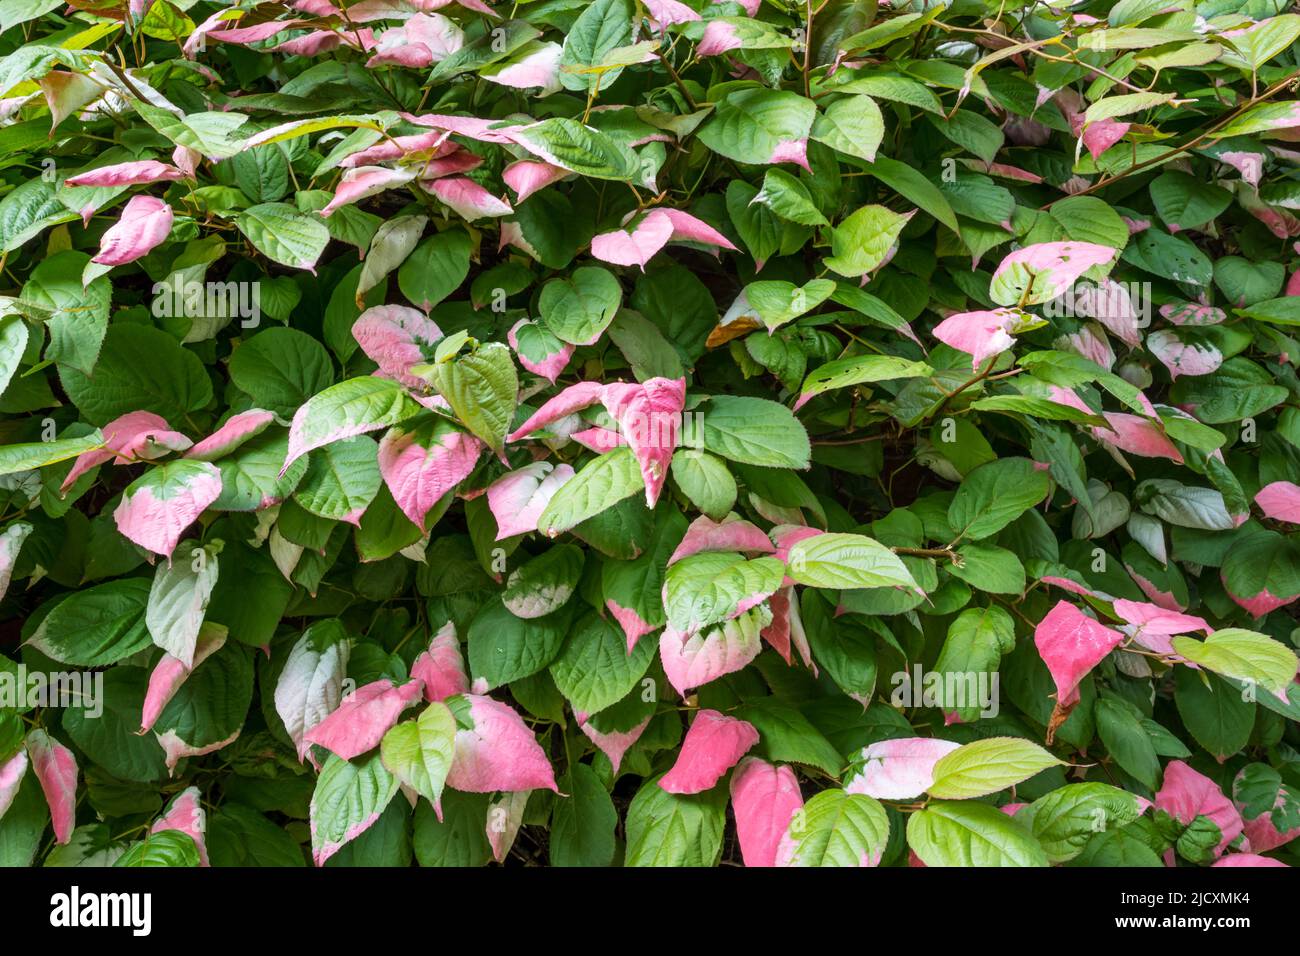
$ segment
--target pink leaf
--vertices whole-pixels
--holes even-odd
[[[973,369],[977,370],[983,361],[1011,347],[1015,341],[1009,332],[1023,321],[1021,313],[1014,309],[1002,308],[997,310],[960,313],[950,316],[934,328],[933,334],[936,338],[953,348],[971,355]]]
[[[1174,653],[1170,639],[1172,636],[1189,634],[1196,631],[1211,632],[1210,625],[1202,618],[1167,609],[1156,604],[1119,599],[1114,602],[1114,612],[1132,628],[1134,640],[1146,648],[1170,655]]]
[[[44,730],[34,729],[27,734],[26,747],[34,770],[50,810],[56,843],[63,845],[69,842],[75,824],[78,769],[75,758],[70,749],[48,735]]]
[[[1112,262],[1118,254],[1114,248],[1086,242],[1063,241],[1033,244],[1014,251],[1005,257],[994,272],[993,282],[1015,269],[1025,274],[1015,277],[1023,280],[1024,285],[1033,292],[1032,301],[1043,302],[1055,298],[1067,290],[1090,268]]]
[[[170,829],[184,833],[192,838],[198,851],[200,866],[207,867],[210,863],[205,843],[206,825],[206,815],[201,805],[199,788],[191,786],[180,793],[172,800],[163,816],[152,825],[150,832],[156,834]]]
[[[591,405],[600,400],[606,387],[601,383],[584,381],[567,387],[558,394],[547,401],[517,429],[507,437],[507,441],[514,442],[556,421]]]
[[[591,245],[592,255],[596,258],[616,265],[641,267],[643,271],[646,263],[667,244],[673,233],[673,223],[661,210],[652,210],[639,221],[630,232],[619,229],[593,237]]]
[[[425,699],[430,702],[441,701],[451,696],[468,693],[469,683],[454,623],[449,622],[437,632],[426,651],[422,652],[410,666],[411,679],[423,681]]]
[[[887,740],[871,744],[862,751],[863,767],[844,785],[845,792],[863,794],[877,799],[908,800],[924,794],[933,783],[933,768],[939,759],[959,747],[958,743],[934,738],[913,737]]]
[[[330,202],[320,210],[321,217],[328,217],[337,209],[362,199],[410,182],[416,178],[417,171],[409,169],[397,170],[379,166],[359,166],[345,171]]]
[[[28,757],[25,750],[20,749],[4,762],[0,764],[0,818],[3,818],[15,799],[19,788],[28,768]]]
[[[422,388],[425,384],[423,380],[409,373],[412,366],[426,362],[436,344],[443,336],[439,327],[423,313],[413,308],[396,305],[383,305],[369,308],[358,317],[352,328],[352,335],[366,355],[379,366],[379,373],[412,388]]]
[[[469,694],[462,698],[468,705],[469,728],[457,730],[453,760],[446,782],[453,789],[475,793],[545,789],[558,792],[550,762],[532,732],[515,711],[507,705],[486,696]]]
[[[623,631],[627,640],[628,653],[632,651],[640,637],[652,632],[658,628],[646,622],[635,609],[623,607],[612,599],[606,599],[606,608],[615,619]]]
[[[796,164],[811,172],[807,157],[807,137],[797,139],[782,141],[776,146],[768,160],[769,165],[787,162]]]
[[[576,473],[566,462],[554,467],[550,462],[535,462],[502,477],[489,486],[486,493],[489,506],[498,526],[497,541],[536,530],[538,519],[555,493]]]
[[[737,835],[744,863],[748,867],[773,867],[776,863],[777,849],[794,815],[804,804],[796,776],[789,766],[775,766],[757,757],[745,757],[737,766],[730,783],[731,800],[736,821]]]
[[[713,19],[707,24],[701,39],[696,47],[696,55],[700,57],[715,56],[743,46],[742,41],[734,24],[722,19]]]
[[[1164,458],[1182,465],[1183,459],[1177,448],[1153,420],[1129,413],[1105,412],[1103,416],[1108,424],[1108,428],[1094,428],[1093,433],[1095,437],[1122,450],[1141,457]]]
[[[143,185],[165,181],[174,181],[186,178],[186,173],[176,167],[153,160],[126,162],[98,168],[67,179],[64,185],[74,187],[123,187],[135,185]]]
[[[645,0],[645,6],[650,15],[662,28],[679,23],[697,21],[701,19],[700,14],[687,5],[676,0]]]
[[[695,794],[712,788],[760,738],[757,730],[747,721],[725,716],[715,710],[699,710],[688,730],[673,767],[659,780],[659,786],[670,794]]]
[[[422,682],[414,679],[400,685],[394,685],[390,680],[380,679],[363,686],[344,699],[337,709],[305,733],[304,738],[306,742],[324,747],[345,760],[349,760],[378,746],[383,736],[397,721],[403,711],[423,695]]]
[[[1289,865],[1279,860],[1252,853],[1235,853],[1224,856],[1213,864],[1210,868],[1233,867],[1284,868],[1289,868]]]
[[[66,492],[80,476],[91,469],[112,459],[118,464],[127,464],[140,460],[151,460],[161,457],[171,451],[181,451],[191,447],[191,441],[181,433],[173,431],[162,417],[148,411],[134,411],[121,416],[103,427],[104,448],[84,453],[77,458],[61,486],[61,491]]]
[[[703,221],[688,213],[675,209],[665,208],[660,210],[673,224],[673,240],[687,241],[714,246],[736,252],[736,247],[721,233]]]
[[[396,503],[411,522],[425,532],[428,514],[441,498],[472,473],[484,446],[479,439],[440,420],[432,426],[421,426],[409,431],[397,426],[390,429],[380,441],[378,453],[379,470]]]
[[[1293,524],[1300,524],[1300,486],[1288,481],[1275,481],[1265,486],[1255,497],[1255,501],[1267,517]]]
[[[499,217],[509,215],[514,211],[509,203],[495,196],[477,183],[467,177],[450,177],[429,181],[421,181],[422,186],[468,221],[486,217]]]
[[[540,95],[545,96],[560,89],[560,66],[563,49],[559,43],[548,42],[539,44],[530,52],[492,74],[483,74],[482,78],[501,85],[518,89],[540,89]]]
[[[252,409],[233,415],[214,433],[191,447],[182,457],[208,461],[216,460],[229,454],[244,443],[262,432],[274,421],[275,417],[272,412],[260,409]]]
[[[537,356],[520,347],[518,335],[522,327],[534,328],[536,324],[527,319],[520,319],[509,331],[507,335],[508,342],[518,357],[521,364],[529,371],[546,378],[553,384],[570,360],[575,349],[575,345],[561,342],[548,332],[544,333],[549,337],[546,341],[551,341],[555,350],[548,353],[538,362]]]
[[[186,667],[185,662],[168,653],[164,654],[151,673],[143,705],[140,734],[151,730],[167,704],[196,668],[205,660],[224,646],[227,638],[226,631],[208,628],[201,632],[195,647],[192,666]]]
[[[1197,376],[1210,374],[1218,370],[1225,358],[1219,349],[1207,343],[1187,342],[1174,330],[1163,329],[1151,334],[1147,339],[1147,348],[1169,371],[1171,380],[1175,380],[1181,375]]]
[[[206,755],[223,749],[236,741],[242,732],[242,726],[226,739],[205,745],[193,745],[183,739],[177,731],[173,729],[161,734],[155,732],[155,736],[164,753],[165,763],[170,775],[174,774],[175,768],[182,759]]]
[[[1213,781],[1193,769],[1182,760],[1173,760],[1165,768],[1162,786],[1155,796],[1155,806],[1185,825],[1190,825],[1197,816],[1205,816],[1220,829],[1221,839],[1216,850],[1216,855],[1222,854],[1225,848],[1243,832],[1243,822],[1236,808]]]
[[[605,386],[602,397],[606,409],[618,422],[621,435],[636,456],[645,485],[647,507],[654,508],[668,475],[671,459],[677,445],[685,402],[686,387],[685,378],[671,379],[656,377],[638,385],[614,384]]]
[[[714,522],[706,516],[701,516],[692,521],[681,541],[667,562],[669,566],[691,555],[705,551],[733,551],[770,553],[776,550],[766,534],[753,524],[733,515],[721,522]]]
[[[742,669],[756,658],[762,647],[757,634],[750,634],[735,620],[724,625],[694,634],[677,631],[670,627],[665,628],[661,634],[659,647],[661,660],[666,676],[675,689],[684,697],[689,689],[704,685],[717,678]]]
[[[1034,638],[1035,644],[1056,685],[1058,705],[1066,707],[1078,700],[1078,683],[1125,638],[1123,634],[1101,624],[1067,601],[1060,601],[1036,626]]]
[[[91,260],[98,264],[112,266],[127,264],[145,255],[165,240],[170,233],[174,217],[171,207],[161,200],[150,196],[137,195],[131,198],[126,205],[118,221],[101,236],[99,253]]]
[[[535,192],[571,174],[567,169],[538,160],[518,160],[507,166],[502,173],[503,180],[516,194],[518,202],[522,203]]]
[[[650,722],[651,717],[647,717],[629,730],[603,732],[595,728],[589,719],[581,723],[581,730],[609,760],[616,775],[622,760],[628,749],[636,743]]]
[[[168,481],[161,485],[140,483],[149,480],[149,475],[127,487],[113,515],[119,532],[140,546],[161,555],[170,557],[184,530],[221,495],[222,482],[219,470],[208,462],[194,462],[203,467],[200,471],[175,481]],[[176,466],[188,463],[178,462]]]
[[[448,139],[449,134],[445,131],[431,131],[431,132],[400,136],[384,140],[349,155],[338,164],[345,169],[372,165],[406,157],[420,153],[430,152],[433,158],[439,158],[457,151],[459,147]]]
[[[1082,139],[1085,146],[1094,160],[1125,137],[1132,124],[1112,119],[1104,119],[1088,124],[1083,133]]]

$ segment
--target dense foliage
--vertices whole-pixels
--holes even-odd
[[[1300,826],[1300,712],[1294,611],[1300,594],[1300,283],[1286,279],[1300,255],[1300,19],[1277,0],[1086,0],[1068,7],[969,0],[753,0],[337,1],[0,0],[0,863],[12,865],[484,865],[1276,865],[1295,860]]]

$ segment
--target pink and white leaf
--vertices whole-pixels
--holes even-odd
[[[468,704],[470,727],[457,730],[452,764],[446,782],[453,789],[475,793],[545,789],[558,792],[552,766],[533,733],[512,708],[487,696],[470,694],[462,697]]]
[[[557,465],[547,462],[536,462],[508,474],[492,483],[486,491],[489,508],[495,518],[498,528],[497,541],[536,530],[538,520],[553,496],[575,473],[571,465],[564,463]]]
[[[845,785],[845,793],[860,793],[877,799],[908,800],[923,795],[933,783],[933,769],[938,760],[959,747],[958,743],[934,738],[913,737],[881,741],[868,745],[862,752],[863,765]]]
[[[337,709],[303,734],[305,743],[319,745],[348,761],[378,746],[384,734],[396,723],[402,712],[423,696],[422,682],[414,679],[400,685],[394,685],[390,680],[380,679],[363,686],[344,699]]]
[[[56,844],[68,844],[75,825],[78,770],[75,757],[70,749],[57,741],[41,728],[28,732],[25,743],[32,767],[49,806]]]
[[[169,830],[175,830],[190,836],[197,848],[200,863],[202,867],[210,866],[205,840],[207,823],[198,788],[192,786],[179,793],[169,804],[163,816],[154,823],[150,831],[154,834]]]
[[[127,264],[145,255],[165,240],[171,231],[174,215],[170,205],[154,197],[138,195],[128,201],[118,221],[106,231],[101,238],[99,251],[91,261],[100,265],[115,266]]]
[[[411,665],[411,678],[422,681],[424,697],[429,702],[442,701],[451,696],[469,692],[469,681],[454,623],[449,621],[437,633],[431,641],[428,649],[420,654]]]
[[[745,757],[737,766],[730,783],[730,794],[743,861],[746,867],[772,867],[776,865],[777,850],[793,816],[802,808],[804,803],[797,778],[789,766],[776,766],[756,757]]]

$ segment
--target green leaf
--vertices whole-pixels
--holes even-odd
[[[785,568],[778,559],[763,557],[747,560],[737,553],[721,551],[710,551],[693,554],[677,561],[667,569],[664,586],[664,605],[669,625],[679,631],[693,633],[705,627],[730,619],[780,588]]]
[[[313,451],[309,457],[306,471],[293,494],[294,499],[306,510],[323,518],[357,524],[379,490],[382,481],[377,459],[378,445],[373,439],[363,434],[326,445]]]
[[[538,519],[538,530],[549,537],[553,537],[604,511],[613,505],[644,489],[644,483],[636,457],[630,447],[623,445],[590,461],[556,492]]]
[[[1049,861],[1054,864],[1075,859],[1094,835],[1123,827],[1140,817],[1141,808],[1135,795],[1106,784],[1091,782],[1066,785],[1041,797],[1016,814],[1015,821],[1027,827],[1043,848]]]
[[[1175,667],[1175,702],[1178,713],[1195,742],[1221,761],[1243,749],[1248,741],[1255,722],[1256,706],[1248,701],[1245,694],[1227,681],[1212,674],[1199,673],[1184,667]]]
[[[655,642],[648,639],[639,640],[629,653],[622,630],[594,612],[575,625],[559,654],[551,664],[550,671],[557,687],[569,702],[575,712],[596,713],[618,702],[636,687],[648,669],[656,653]]]
[[[146,835],[143,839],[131,845],[112,866],[119,867],[198,867],[200,863],[198,848],[193,838],[188,834],[176,829],[168,829]]]
[[[1043,748],[1027,740],[1013,737],[992,737],[966,744],[938,759],[933,770],[933,782],[928,790],[931,796],[941,799],[967,799],[995,793],[1024,781],[1041,771],[1064,763]]]
[[[576,345],[590,345],[595,343],[613,320],[622,303],[622,291],[617,279],[609,270],[599,267],[584,266],[574,270],[568,278],[552,279],[543,287],[538,306],[542,320],[554,335],[562,341]]]
[[[716,395],[710,398],[704,410],[701,425],[704,448],[724,458],[741,463],[768,467],[805,468],[809,466],[811,446],[805,429],[787,408],[770,400],[742,396]]]
[[[688,449],[675,452],[671,464],[671,473],[674,481],[682,492],[696,508],[716,521],[721,521],[734,507],[738,493],[735,479],[722,461],[708,452]]]
[[[874,798],[861,794],[850,794],[840,789],[826,789],[814,795],[792,819],[787,829],[783,844],[784,853],[778,861],[781,865],[804,867],[851,867],[874,866],[879,863],[889,838],[889,819],[884,809]]]
[[[1044,867],[1050,864],[1043,848],[1025,827],[993,807],[982,803],[952,802],[936,802],[910,816],[907,825],[907,843],[927,867],[945,866],[978,867],[1027,866]]]
[[[311,800],[311,827],[313,856],[319,865],[373,824],[398,791],[399,780],[385,768],[378,750],[353,762],[346,761],[333,754],[329,755],[319,775]]]
[[[868,205],[860,208],[836,226],[831,235],[831,257],[824,260],[825,266],[838,274],[854,279],[875,270],[886,258],[913,214],[900,214],[879,205]]]
[[[1143,726],[1139,712],[1124,701],[1103,697],[1096,702],[1094,710],[1098,734],[1111,756],[1120,767],[1153,792],[1156,788],[1160,767],[1159,761],[1151,738]]]
[[[404,296],[417,307],[427,312],[460,287],[469,273],[471,254],[471,239],[464,229],[452,228],[423,240],[398,268],[398,284]]]
[[[295,414],[289,442],[289,451],[284,467],[307,452],[344,439],[397,424],[422,412],[422,407],[411,398],[398,382],[375,376],[364,376],[349,379],[327,388],[311,397]]]
[[[880,109],[870,97],[865,95],[850,95],[836,100],[815,118],[811,132],[811,138],[843,153],[873,162],[876,158],[876,154],[884,135],[884,121]]]
[[[891,587],[918,588],[917,583],[900,558],[879,542],[863,535],[842,533],[826,533],[812,536],[799,541],[789,549],[787,563],[789,576],[797,582],[812,587],[832,589]]]
[[[780,218],[804,225],[825,225],[829,224],[814,202],[808,188],[793,175],[777,167],[767,170],[761,189],[751,202],[764,205]]]
[[[1295,678],[1298,664],[1296,653],[1283,644],[1261,633],[1240,628],[1224,628],[1215,631],[1202,641],[1187,637],[1175,637],[1172,642],[1175,652],[1207,669],[1223,676],[1259,685],[1268,691],[1285,699],[1286,692]]]
[[[58,662],[83,667],[101,667],[127,658],[150,645],[150,634],[145,622],[145,614],[149,601],[150,583],[147,579],[130,578],[107,582],[72,594],[58,603],[43,620],[30,639],[31,645]]]
[[[334,377],[333,366],[327,351],[316,339],[294,328],[269,328],[255,335],[232,352],[228,366],[231,380],[239,389],[248,394],[256,406],[270,410],[287,419],[314,395],[331,385]]]
[[[294,207],[284,203],[266,203],[251,207],[235,217],[236,225],[257,250],[273,261],[286,266],[314,271],[314,266],[330,240],[328,229],[320,219],[301,213]]]
[[[808,374],[800,390],[798,405],[815,396],[835,389],[895,379],[926,377],[933,374],[933,370],[923,362],[882,355],[862,355],[828,362]]]
[[[544,669],[555,659],[568,634],[571,617],[568,612],[557,612],[529,619],[517,617],[498,598],[485,603],[474,617],[467,634],[468,654],[471,675],[476,679],[483,679],[491,689],[528,676]]]
[[[605,134],[571,119],[552,118],[520,128],[512,134],[515,141],[545,161],[580,175],[603,180],[630,181],[638,178],[639,167],[634,153]]]
[[[68,395],[86,419],[97,425],[103,425],[129,412],[141,410],[154,412],[174,424],[184,421],[186,414],[205,407],[213,398],[211,381],[197,355],[181,346],[168,334],[152,327],[130,323],[114,323],[107,330],[93,376],[89,377],[69,366],[59,367],[59,377]]]
[[[580,91],[595,89],[608,89],[619,77],[622,69],[601,69],[606,57],[618,49],[631,43],[633,39],[632,4],[627,0],[596,0],[585,6],[581,14],[565,34],[560,63],[560,80],[566,89]]]
[[[672,794],[659,787],[659,775],[645,780],[629,805],[626,821],[627,846],[623,865],[631,867],[715,867],[720,856],[726,819],[727,789],[721,786],[693,796]]]
[[[768,164],[780,161],[786,148],[809,137],[816,112],[815,104],[794,92],[748,88],[727,94],[716,106],[714,116],[699,129],[698,138],[711,150],[738,162],[752,164]]]
[[[961,538],[982,539],[999,531],[1043,499],[1049,491],[1049,480],[1046,473],[1037,469],[1033,461],[1025,458],[1004,458],[978,467],[967,476],[953,497],[948,513],[948,522]]]
[[[816,308],[835,291],[834,281],[823,279],[814,279],[801,286],[781,280],[765,280],[749,283],[742,292],[754,311],[771,332],[781,326]]]
[[[868,169],[869,173],[916,205],[955,232],[959,231],[957,219],[951,207],[941,191],[921,173],[912,167],[885,156],[877,156]]]
[[[474,351],[434,365],[434,383],[460,420],[472,434],[484,441],[494,451],[501,452],[515,410],[518,387],[518,378],[509,347],[499,341],[480,344]]]
[[[436,701],[428,704],[416,719],[404,721],[395,725],[383,736],[380,747],[381,762],[396,779],[427,799],[435,807],[439,805],[446,777],[452,762],[456,732],[456,721],[449,708],[443,703]]]
[[[103,447],[104,441],[102,432],[95,430],[83,437],[0,446],[0,477],[40,468],[72,459],[80,455]]]
[[[615,852],[615,831],[618,821],[618,815],[609,794],[592,768],[577,762],[559,782],[560,792],[568,795],[557,798],[551,820],[549,848],[549,862],[556,867],[604,867],[612,864]]]

